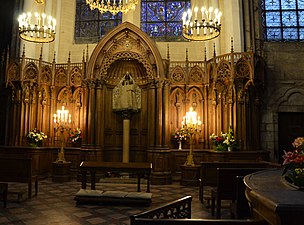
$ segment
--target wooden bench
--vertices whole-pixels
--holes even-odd
[[[32,198],[32,182],[36,183],[35,184],[35,196],[37,196],[38,192],[38,176],[33,175],[32,168],[32,159],[30,158],[13,158],[1,157],[0,160],[0,182],[16,182],[27,183],[28,185],[28,198]]]
[[[191,219],[191,208],[192,196],[187,196],[180,199],[171,202],[150,210],[134,215],[130,215],[130,225],[268,225],[266,221],[262,220],[263,221],[247,220],[236,220],[228,219],[230,220],[207,219]]]
[[[231,217],[234,219],[245,219],[250,218],[252,217],[252,213],[247,199],[245,194],[246,186],[243,180],[244,178],[244,176],[237,176],[236,179],[236,198],[234,202],[232,202],[230,207],[231,211]]]
[[[204,161],[200,163],[201,165],[200,177],[199,182],[199,197],[200,201],[204,204],[204,201],[207,200],[207,206],[210,206],[211,194],[211,192],[209,196],[204,196],[204,190],[206,186],[215,187],[217,184],[217,168],[271,168],[281,166],[281,165],[265,161],[253,162],[237,161],[239,162],[208,162]]]
[[[6,183],[0,183],[0,192],[2,196],[3,203],[3,207],[6,208],[7,204],[7,200],[8,188],[8,184]]]
[[[154,219],[140,218],[136,218],[132,224],[130,225],[270,225],[264,220],[247,220],[227,219]]]
[[[265,168],[217,168],[217,184],[215,188],[212,191],[211,197],[212,199],[211,209],[212,215],[214,215],[215,205],[216,207],[216,218],[219,219],[221,218],[221,201],[224,200],[230,200],[234,202],[236,199],[237,176],[244,176],[261,170],[268,169],[264,167]],[[216,200],[216,205],[215,203]]]
[[[150,177],[152,170],[152,163],[140,162],[132,162],[128,163],[116,162],[107,162],[87,161],[83,161],[80,165],[80,169],[82,176],[82,188],[76,195],[74,199],[78,202],[90,202],[97,203],[101,202],[122,203],[137,203],[150,204],[152,195],[150,192]],[[105,173],[109,172],[118,173],[123,173],[121,172],[137,175],[137,192],[110,191],[100,191],[96,190],[96,173],[101,172]],[[147,177],[147,193],[141,193],[141,184],[140,179],[145,176]],[[89,171],[91,178],[91,191],[86,190],[87,178],[87,174]]]

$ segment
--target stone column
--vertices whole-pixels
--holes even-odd
[[[128,163],[129,161],[130,143],[130,121],[132,110],[125,110],[127,111],[122,111],[123,123],[123,147],[122,162],[124,163]]]
[[[122,160],[123,158],[123,163],[128,163],[129,161],[129,154],[130,138],[130,119],[128,118],[124,118],[123,123],[123,155]]]

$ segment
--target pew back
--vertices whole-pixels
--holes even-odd
[[[217,184],[217,168],[275,168],[281,166],[281,165],[265,161],[251,162],[246,162],[242,161],[238,162],[207,162],[203,161],[202,163],[201,161],[200,182],[199,189],[199,198],[202,203],[204,203],[204,186],[208,186],[215,187]]]
[[[130,225],[269,225],[265,220],[258,221],[254,220],[238,220],[224,219],[220,220],[214,219],[191,219],[191,206],[192,196],[186,196],[186,197],[170,202],[164,205],[158,207],[139,214],[130,216]]]
[[[269,225],[266,221],[262,220],[261,221],[251,220],[246,220],[226,219],[154,219],[140,218],[136,218],[131,225]]]
[[[38,183],[38,177],[33,175],[32,168],[32,159],[30,158],[15,158],[1,157],[0,160],[0,181],[3,182],[16,182],[27,183],[28,185],[28,197],[31,198],[32,194],[32,181],[36,182],[35,183],[35,195],[37,195]]]

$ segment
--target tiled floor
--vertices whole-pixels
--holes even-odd
[[[27,195],[27,190],[26,185],[14,184],[9,184],[9,189],[12,189],[13,186],[19,190],[23,189],[25,193],[21,202],[17,202],[17,195],[9,195],[7,208],[5,210],[1,200],[0,205],[0,224],[27,224],[31,225],[58,224],[63,225],[72,224],[74,225],[79,224],[92,225],[90,224],[111,225],[116,225],[129,224],[129,216],[177,199],[189,195],[193,196],[192,207],[192,218],[211,218],[210,209],[201,204],[198,198],[198,187],[186,186],[181,186],[178,182],[171,185],[151,185],[152,199],[152,203],[150,206],[128,205],[108,205],[110,204],[88,205],[84,204],[80,205],[76,205],[73,199],[76,192],[81,188],[81,183],[76,181],[61,183],[55,183],[50,180],[39,181],[39,189],[38,196],[35,196],[31,199],[26,199]],[[132,191],[136,190],[136,184],[116,183],[97,183],[97,189],[110,190],[115,190]],[[228,214],[228,210],[223,209],[224,219]],[[145,184],[142,188],[144,190]]]

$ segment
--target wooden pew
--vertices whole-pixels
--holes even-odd
[[[249,206],[248,201],[245,194],[246,186],[244,183],[243,178],[244,180],[244,176],[237,176],[236,179],[236,198],[234,202],[232,202],[230,207],[231,209],[231,217],[237,219],[242,219],[251,218],[252,216],[251,210]]]
[[[252,220],[247,220],[227,219],[154,219],[140,218],[136,218],[132,224],[130,225],[270,225],[264,220],[258,220],[260,221]]]
[[[3,203],[3,207],[6,208],[7,202],[8,186],[8,184],[6,183],[0,183],[0,192],[2,196]]]
[[[249,220],[236,220],[228,219],[230,220],[207,219],[191,219],[191,208],[192,196],[187,196],[180,199],[171,202],[153,209],[134,215],[130,215],[130,225],[268,225],[266,221],[262,220],[261,221]]]
[[[37,196],[38,192],[38,176],[33,175],[32,168],[32,159],[30,158],[13,158],[1,157],[0,160],[0,182],[16,182],[27,183],[28,185],[28,198],[32,198],[32,182],[36,183],[35,184],[35,196]]]
[[[236,185],[237,181],[236,177],[239,176],[244,176],[261,170],[268,169],[266,168],[217,168],[217,183],[216,187],[212,190],[211,199],[212,197],[212,202],[211,207],[212,215],[214,215],[214,210],[216,205],[216,218],[219,219],[221,218],[221,201],[224,200],[228,200],[235,201],[236,199]],[[215,204],[215,200],[216,200],[216,204]]]
[[[217,168],[272,168],[276,167],[281,166],[281,165],[265,161],[251,162],[237,161],[239,162],[207,162],[203,161],[202,163],[201,161],[201,167],[199,185],[199,197],[200,201],[204,204],[204,200],[207,200],[207,206],[209,205],[211,197],[211,193],[210,192],[210,196],[204,196],[204,190],[206,186],[215,187],[217,183]]]

